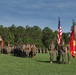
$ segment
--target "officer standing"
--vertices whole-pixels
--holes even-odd
[[[58,43],[56,39],[55,45],[56,57],[56,62],[59,63],[60,63],[60,45],[59,47]]]
[[[65,60],[66,52],[66,47],[64,43],[64,41],[62,41],[62,43],[60,47],[60,57],[62,57],[62,63],[65,64]]]
[[[71,54],[70,53],[70,44],[68,42],[66,45],[66,51],[68,58],[68,63],[70,63]]]
[[[50,45],[50,49],[49,53],[50,55],[50,63],[54,62],[53,61],[54,55],[55,46],[53,40]]]

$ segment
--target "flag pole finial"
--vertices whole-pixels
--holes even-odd
[[[72,20],[73,26],[76,26],[76,24],[75,19]]]

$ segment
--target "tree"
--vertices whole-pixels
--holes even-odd
[[[27,25],[26,27],[20,26],[16,26],[13,24],[9,27],[5,27],[2,25],[0,25],[0,35],[3,39],[5,43],[6,46],[9,42],[11,45],[25,44],[29,43],[30,44],[36,44],[38,48],[39,47],[48,47],[51,41],[56,41],[57,39],[57,31],[52,32],[54,31],[48,27],[46,27],[43,29],[42,29],[36,25],[32,27],[31,27]],[[69,33],[63,33],[63,39],[67,44],[68,41]]]
[[[17,45],[18,43],[23,44],[25,39],[23,39],[27,36],[25,36],[25,32],[26,32],[24,27],[23,26],[19,26],[16,28],[17,34],[17,38],[19,38],[15,41],[17,41]]]
[[[68,43],[69,41],[69,32],[67,33],[63,33],[62,39],[66,42],[64,43]]]
[[[45,46],[45,47],[49,47],[50,42],[52,41],[54,37],[53,36],[53,32],[49,27],[45,27],[42,31],[42,41]]]

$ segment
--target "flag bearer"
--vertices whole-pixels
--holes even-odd
[[[60,47],[60,57],[62,57],[62,63],[65,64],[65,59],[66,51],[66,47],[64,43],[64,41],[62,41],[62,43]]]

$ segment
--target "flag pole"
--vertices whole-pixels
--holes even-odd
[[[62,39],[62,29],[60,25],[60,17],[58,15],[58,30],[57,41],[59,47]]]

